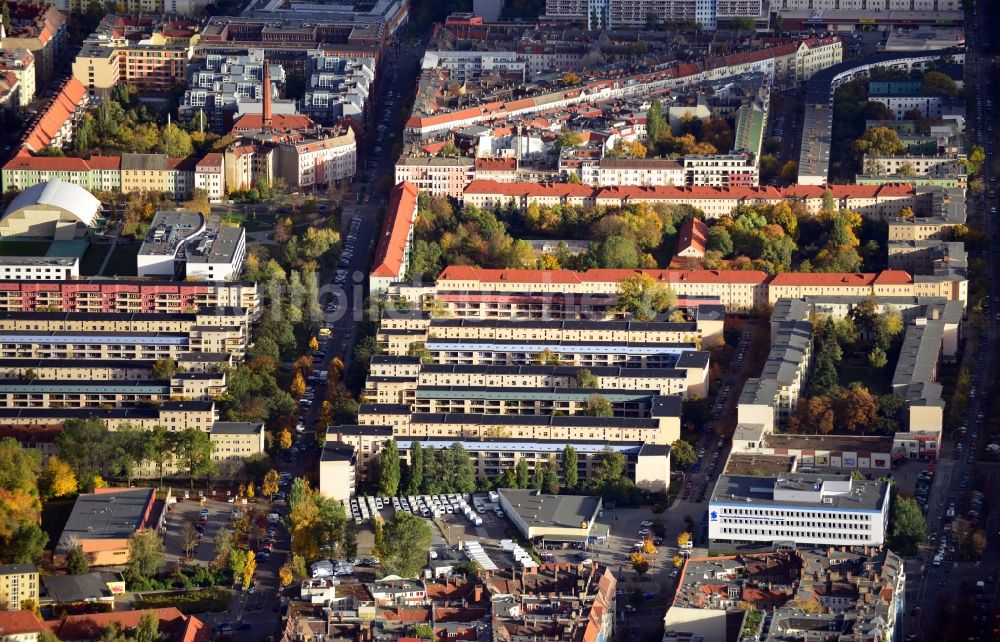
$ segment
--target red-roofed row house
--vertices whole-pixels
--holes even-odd
[[[473,180],[464,190],[463,199],[465,203],[482,207],[502,205],[512,202],[523,210],[531,203],[542,205],[568,205],[584,207],[620,207],[640,202],[669,205],[691,205],[712,218],[728,214],[741,205],[775,204],[789,200],[802,201],[810,212],[818,213],[823,205],[823,193],[830,191],[839,207],[856,211],[869,218],[889,218],[897,216],[905,206],[916,210],[923,204],[912,184],[892,183],[881,185],[794,186],[787,188],[763,187],[719,187],[631,186],[593,187],[581,184],[559,183],[504,183],[488,180]]]

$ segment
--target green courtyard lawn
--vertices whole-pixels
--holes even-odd
[[[872,395],[881,395],[890,392],[892,375],[895,363],[891,362],[886,368],[880,370],[870,367],[866,355],[845,355],[842,361],[837,368],[839,376],[840,385],[845,387],[854,382],[859,382],[868,389]]]

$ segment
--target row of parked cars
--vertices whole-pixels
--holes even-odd
[[[356,524],[360,524],[378,514],[378,512],[391,506],[395,511],[405,511],[417,516],[428,518],[454,514],[465,514],[474,524],[478,518],[481,526],[481,518],[470,515],[473,509],[468,502],[473,501],[476,512],[483,513],[487,508],[478,500],[473,500],[469,494],[452,494],[388,497],[366,496],[355,497],[350,500],[349,508]],[[502,517],[502,511],[496,510]]]

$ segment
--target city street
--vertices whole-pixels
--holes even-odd
[[[998,235],[996,216],[985,216],[998,202],[984,194],[977,199],[969,192],[967,204],[968,217],[973,220],[975,211],[983,213],[991,243],[984,257],[989,267],[992,307],[985,315],[987,329],[975,351],[966,350],[966,363],[972,364],[974,385],[979,387],[979,395],[971,396],[966,421],[968,430],[956,440],[947,440],[942,445],[934,484],[928,502],[929,545],[925,547],[918,562],[908,566],[908,589],[915,592],[908,596],[912,626],[906,632],[922,640],[936,640],[951,618],[952,612],[943,607],[968,595],[969,604],[955,613],[959,617],[951,622],[966,640],[991,640],[992,609],[1000,593],[1000,584],[996,580],[1000,559],[1000,520],[997,509],[990,512],[985,528],[989,542],[983,560],[976,562],[945,562],[936,568],[931,563],[937,545],[946,535],[946,510],[953,502],[961,510],[967,481],[981,474],[978,486],[990,495],[1000,482],[1000,466],[994,463],[970,462],[967,454],[978,450],[975,436],[983,431],[983,411],[990,410],[984,401],[990,398],[984,382],[993,382],[992,361],[997,348],[998,317],[994,316],[1000,293],[996,280],[996,246]],[[977,1],[977,7],[967,9],[966,43],[969,54],[966,63],[966,85],[975,86],[977,105],[967,124],[968,140],[979,141],[987,151],[987,159],[983,167],[983,182],[989,188],[997,180],[990,165],[997,153],[986,101],[993,95],[992,66],[984,53],[990,21],[986,4]],[[973,595],[977,581],[987,582],[985,595]],[[969,301],[970,308],[978,302]]]

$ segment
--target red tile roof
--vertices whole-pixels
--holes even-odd
[[[53,171],[76,171],[83,172],[95,169],[120,169],[121,158],[114,156],[94,156],[88,159],[69,157],[57,157],[35,156],[25,153],[16,156],[4,166],[4,170]]]
[[[773,187],[652,186],[612,186],[599,188],[580,184],[519,182],[503,183],[488,179],[477,179],[470,182],[464,190],[465,194],[480,194],[516,197],[546,196],[594,198],[598,200],[686,200],[781,201],[789,198],[818,199],[828,190],[838,199],[905,197],[914,194],[913,186],[906,183],[893,183],[882,185],[797,186],[781,189]]]
[[[641,270],[619,269],[592,269],[582,272],[567,270],[486,269],[467,266],[447,266],[438,277],[438,281],[447,280],[466,280],[493,283],[507,282],[514,283],[554,283],[577,284],[589,282],[617,282],[637,274],[643,274],[663,283],[680,283],[684,282],[701,283],[760,284],[767,282],[768,275],[762,271],[748,270],[673,270],[651,269]]]
[[[70,77],[63,86],[59,93],[39,120],[35,127],[26,137],[25,146],[36,152],[48,147],[65,123],[73,117],[74,113],[86,96],[86,89],[75,77]]]
[[[683,223],[679,232],[677,252],[678,254],[690,248],[695,250],[699,256],[703,256],[706,249],[708,226],[700,219],[693,217]]]
[[[517,165],[516,159],[512,158],[476,158],[475,163],[475,169],[479,171],[499,171],[508,170],[512,171],[516,169]]]
[[[100,635],[101,631],[112,623],[117,623],[125,630],[133,629],[138,626],[143,615],[151,613],[157,617],[161,633],[165,634],[169,642],[205,642],[209,637],[209,631],[202,621],[193,616],[184,616],[175,606],[157,609],[139,610],[81,615],[72,615],[60,620],[49,620],[43,624],[63,642],[77,640],[96,640]]]
[[[796,273],[792,272],[775,275],[771,281],[771,286],[843,286],[847,287],[870,286],[876,283],[886,285],[912,283],[912,278],[906,271],[887,270],[879,273]]]
[[[273,114],[271,118],[271,124],[267,131],[279,133],[288,133],[308,129],[314,126],[313,122],[308,116],[295,114]],[[263,114],[248,114],[243,115],[235,121],[231,131],[236,133],[259,132],[263,131]]]
[[[414,184],[404,181],[395,187],[390,195],[382,229],[376,251],[371,275],[382,277],[401,277],[405,270],[403,259],[416,207],[419,190]]]
[[[29,633],[36,633],[42,631],[45,627],[42,621],[31,610],[20,610],[16,611],[0,611],[0,635],[7,636]]]

